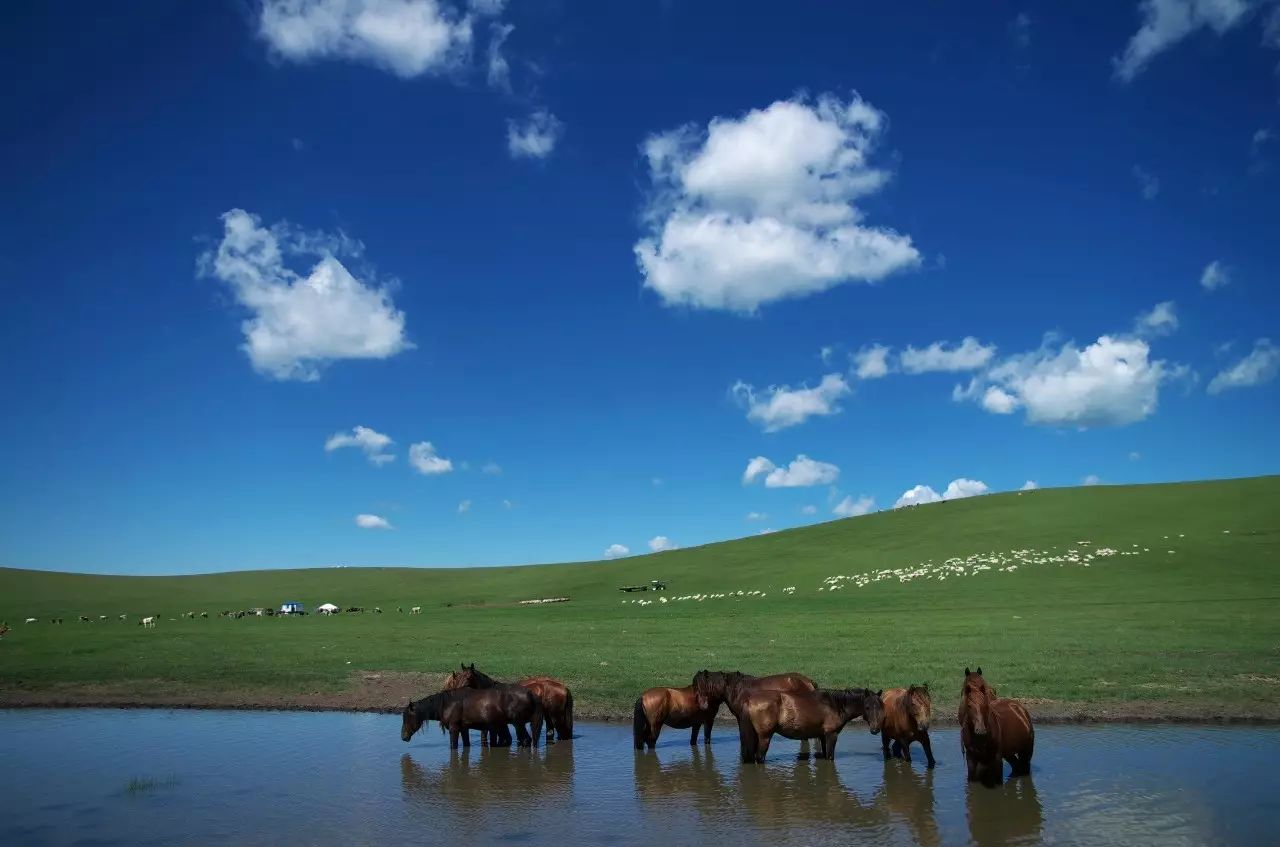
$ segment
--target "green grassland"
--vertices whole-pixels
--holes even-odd
[[[327,569],[260,571],[172,577],[120,577],[0,569],[0,615],[13,629],[0,643],[0,704],[47,692],[111,691],[115,697],[174,692],[168,701],[225,702],[227,691],[281,696],[349,693],[364,673],[443,673],[465,659],[501,678],[537,671],[563,677],[575,691],[580,713],[624,716],[639,690],[657,684],[683,685],[698,668],[807,672],[825,686],[885,686],[931,680],[940,714],[950,710],[964,665],[982,665],[1002,694],[1028,698],[1041,713],[1106,717],[1280,718],[1280,476],[1218,482],[1046,490],[995,495],[847,519],[736,541],[609,562],[477,569]],[[823,579],[1026,548],[1047,556],[1103,547],[1138,555],[1100,557],[1083,564],[1033,564],[946,579],[889,580],[819,592]],[[322,602],[383,608],[384,615],[217,620],[218,610],[270,606],[296,598],[312,608]],[[667,593],[623,594],[619,585],[666,579]],[[767,596],[674,601],[675,596],[763,590]],[[569,595],[569,603],[521,608],[517,600]],[[138,617],[156,613],[162,618],[154,631],[135,626]],[[209,611],[209,620],[178,620],[185,610]],[[77,624],[80,614],[111,620]]]

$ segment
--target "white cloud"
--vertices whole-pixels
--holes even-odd
[[[1143,17],[1142,27],[1131,38],[1122,55],[1113,58],[1114,71],[1117,78],[1128,83],[1157,55],[1199,30],[1208,28],[1221,35],[1243,20],[1249,9],[1249,0],[1142,0],[1139,7]]]
[[[917,374],[929,372],[956,372],[974,370],[984,367],[994,356],[996,349],[994,345],[984,346],[975,337],[965,337],[960,344],[949,349],[944,342],[935,342],[920,350],[909,346],[900,354],[899,359],[903,371],[910,374]]]
[[[800,512],[805,515],[813,515],[817,513],[817,506],[810,504],[801,507]]]
[[[439,456],[434,446],[429,442],[424,441],[411,445],[409,451],[409,461],[413,468],[423,475],[438,475],[453,472],[453,464],[451,460]]]
[[[892,369],[888,359],[890,351],[889,347],[879,344],[872,344],[851,355],[851,361],[854,367],[854,372],[858,379],[865,380],[876,379],[884,377],[890,373]]]
[[[509,120],[507,137],[509,153],[514,158],[545,158],[552,153],[563,132],[563,124],[556,116],[544,109],[534,111],[524,123]]]
[[[745,520],[750,521],[761,521],[767,519],[768,514],[752,511],[746,515]]]
[[[953,399],[979,401],[988,412],[1006,414],[1022,407],[1029,423],[1091,427],[1129,424],[1144,419],[1156,411],[1160,384],[1189,375],[1187,367],[1150,359],[1148,342],[1137,338],[1103,336],[1082,350],[1069,341],[1055,349],[1048,338],[1039,350],[1007,357],[973,379],[967,387],[955,386]]]
[[[823,364],[830,364],[833,358],[835,351],[835,347],[831,345],[826,345],[820,348],[819,356]]]
[[[358,447],[364,452],[369,462],[377,466],[393,461],[395,455],[384,452],[393,442],[390,437],[367,427],[358,425],[349,433],[335,433],[327,439],[324,448],[327,453],[347,447]]]
[[[894,509],[911,506],[946,501],[956,500],[986,494],[989,490],[987,485],[981,481],[964,478],[959,478],[952,481],[941,495],[928,485],[917,485],[905,492],[898,499],[894,505]]]
[[[628,556],[630,553],[630,549],[623,545],[614,543],[610,545],[604,552],[604,558],[611,559]]]
[[[389,530],[394,527],[384,518],[380,516],[371,514],[360,514],[355,517],[355,524],[362,529],[372,529]]]
[[[802,423],[810,417],[833,415],[842,411],[836,401],[852,392],[843,377],[838,374],[828,374],[813,388],[803,387],[792,390],[789,386],[771,386],[758,398],[753,386],[740,381],[732,387],[731,392],[740,403],[747,408],[747,418],[761,425],[765,432],[773,432]]]
[[[1131,451],[1128,455],[1129,461],[1138,461],[1142,458],[1140,452],[1135,451]]]
[[[649,540],[648,545],[651,551],[656,552],[660,552],[678,549],[680,546],[665,536],[657,536]]]
[[[1229,389],[1257,386],[1274,379],[1280,371],[1280,348],[1273,345],[1269,339],[1263,338],[1257,340],[1252,351],[1238,362],[1218,373],[1210,382],[1207,388],[1209,394],[1217,394]]]
[[[223,214],[224,236],[217,250],[200,256],[199,265],[202,272],[229,284],[238,302],[253,314],[241,325],[246,339],[242,347],[256,370],[276,379],[314,381],[329,362],[344,359],[384,359],[413,346],[404,335],[405,315],[394,307],[388,289],[367,285],[354,277],[336,256],[341,253],[359,256],[363,246],[340,233],[336,236],[300,231],[283,222],[269,229],[263,228],[258,217],[238,208]],[[285,266],[285,255],[311,255],[319,258],[305,278]]]
[[[757,532],[757,535],[761,535],[761,536],[775,533],[777,530],[773,528],[763,528]]]
[[[648,232],[633,247],[646,285],[667,304],[750,313],[768,302],[813,294],[852,280],[872,282],[919,264],[922,258],[908,237],[890,229],[868,226],[854,202],[881,189],[889,179],[888,172],[869,165],[869,157],[885,126],[885,116],[855,94],[846,101],[828,93],[811,102],[801,95],[737,117],[713,118],[704,129],[691,124],[647,138],[643,147],[654,189],[645,213]]]
[[[1179,322],[1173,301],[1165,301],[1155,305],[1150,311],[1140,313],[1135,320],[1134,333],[1140,336],[1148,338],[1167,335],[1178,329]]]
[[[472,42],[472,18],[439,0],[263,0],[258,32],[277,56],[299,63],[322,59],[341,59],[371,65],[405,78],[450,72],[468,63]]]
[[[1222,265],[1220,261],[1215,260],[1209,263],[1202,272],[1200,280],[1201,286],[1207,291],[1214,291],[1229,284],[1231,275],[1230,269]]]
[[[1039,489],[1039,485],[1035,481],[1031,480],[1027,480],[1020,488],[1021,491],[1027,491]]]
[[[1089,474],[1082,479],[1082,486],[1096,486],[1102,484],[1102,481],[1098,475],[1094,474]]]
[[[468,499],[465,499],[459,502],[457,509],[457,514],[465,514],[469,512],[472,505],[472,501]]]
[[[509,63],[501,52],[505,41],[514,30],[514,26],[495,23],[490,26],[491,34],[488,49],[488,58],[487,79],[490,86],[506,92],[511,92]]]
[[[1024,49],[1029,48],[1031,41],[1031,20],[1028,14],[1024,11],[1018,14],[1009,24],[1009,32],[1015,43],[1019,48]]]
[[[515,508],[515,503],[509,499],[504,499],[502,502],[503,508],[509,510]]]
[[[502,474],[503,471],[501,466],[497,462],[490,461],[482,466],[481,471],[482,474],[498,476]]]
[[[749,484],[764,474],[765,486],[771,488],[802,487],[830,484],[838,478],[839,468],[833,464],[814,460],[802,454],[784,468],[777,467],[765,457],[756,457],[750,461],[743,476],[743,484]]]
[[[873,498],[864,495],[855,500],[852,495],[848,495],[833,507],[832,513],[840,517],[849,517],[865,515],[875,510],[875,502]]]
[[[468,0],[468,7],[479,16],[484,17],[491,17],[499,15],[503,12],[506,4],[506,0]]]
[[[1140,166],[1135,165],[1131,171],[1139,183],[1142,197],[1147,200],[1152,200],[1158,195],[1160,188],[1160,180]]]

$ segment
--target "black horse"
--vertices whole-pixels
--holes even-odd
[[[516,686],[500,686],[486,689],[463,688],[441,692],[408,704],[402,714],[402,740],[408,742],[423,724],[430,720],[436,720],[449,732],[451,749],[457,749],[460,735],[464,747],[470,747],[469,731],[474,728],[483,731],[505,731],[508,724],[514,724],[519,746],[537,746],[543,723],[542,708],[536,697],[527,689]]]

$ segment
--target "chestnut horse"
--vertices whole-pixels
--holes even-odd
[[[655,749],[663,724],[678,729],[691,728],[690,744],[696,746],[700,728],[704,736],[704,744],[710,744],[712,726],[721,701],[720,697],[713,697],[709,700],[702,699],[693,685],[681,688],[659,687],[647,689],[635,703],[633,713],[633,741],[636,750]]]
[[[693,684],[705,704],[714,697],[724,700],[735,720],[739,717],[741,700],[753,689],[771,690],[789,692],[817,691],[817,685],[811,678],[799,673],[791,672],[761,677],[756,677],[736,672],[712,672],[704,669],[694,675]],[[809,741],[805,739],[801,743],[798,759],[806,759],[810,757]]]
[[[879,692],[873,692],[868,689],[820,690],[805,692],[784,692],[756,688],[740,700],[738,720],[743,763],[763,763],[773,735],[777,733],[792,739],[818,738],[820,748],[815,758],[833,759],[837,736],[847,723],[858,717],[865,717],[872,734],[880,733],[883,717],[883,707]]]
[[[896,688],[887,690],[882,693],[884,716],[881,735],[883,755],[886,761],[893,757],[899,757],[911,763],[910,746],[913,742],[919,742],[925,753],[929,769],[935,767],[936,762],[932,753],[928,730],[932,716],[931,699],[927,685],[913,685],[907,688]]]
[[[451,749],[457,749],[460,735],[464,747],[470,747],[469,731],[474,728],[491,731],[515,724],[519,746],[536,746],[543,722],[541,706],[531,692],[523,688],[503,686],[485,690],[475,689],[460,689],[440,692],[417,701],[411,701],[402,712],[402,740],[408,742],[423,724],[432,719],[439,721],[442,727],[449,732]],[[525,722],[530,724],[532,732],[525,728]]]
[[[1012,776],[1029,774],[1034,747],[1034,729],[1028,710],[1016,700],[999,698],[983,677],[981,666],[972,674],[966,666],[958,716],[962,748],[966,760],[968,780],[991,786],[1004,783],[1003,760],[1010,762]]]

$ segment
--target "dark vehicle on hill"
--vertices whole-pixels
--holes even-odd
[[[643,591],[664,591],[667,587],[665,583],[659,580],[651,580],[648,585],[638,585],[624,586],[619,588],[620,591],[628,592]]]

